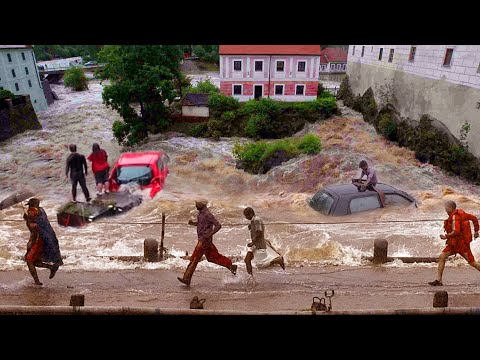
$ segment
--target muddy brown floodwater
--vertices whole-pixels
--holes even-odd
[[[184,301],[189,295],[176,279],[188,264],[181,256],[192,251],[196,240],[195,228],[187,225],[189,219],[195,216],[194,198],[208,197],[211,211],[223,225],[214,240],[221,253],[239,259],[243,258],[249,233],[241,210],[251,205],[266,223],[266,236],[284,255],[288,271],[275,268],[260,270],[256,289],[265,301],[265,309],[275,309],[278,296],[288,309],[288,296],[302,294],[291,306],[297,308],[325,287],[342,287],[346,297],[352,287],[352,300],[357,294],[372,300],[371,291],[392,295],[396,307],[402,300],[412,307],[417,291],[424,305],[432,290],[419,284],[432,280],[437,264],[418,264],[390,263],[382,272],[361,258],[373,255],[373,240],[379,237],[389,240],[389,256],[437,256],[445,244],[439,237],[444,217],[443,202],[450,198],[465,210],[479,215],[480,195],[478,188],[431,165],[420,165],[412,152],[384,139],[354,111],[341,106],[342,114],[322,122],[308,125],[297,136],[310,132],[320,136],[323,148],[321,154],[293,159],[263,175],[252,175],[235,168],[235,161],[231,151],[236,139],[223,138],[218,141],[193,138],[174,133],[156,135],[135,150],[164,150],[171,157],[170,170],[164,190],[153,199],[146,197],[142,205],[120,216],[79,228],[67,228],[56,225],[56,209],[70,198],[70,184],[65,178],[64,169],[69,143],[76,143],[81,154],[89,155],[93,141],[106,149],[111,165],[123,151],[112,135],[112,123],[121,117],[103,105],[101,99],[102,85],[94,79],[86,92],[73,92],[60,85],[51,85],[61,99],[37,115],[44,129],[20,134],[0,144],[0,199],[24,189],[32,190],[40,199],[58,236],[65,264],[55,279],[42,289],[32,289],[23,259],[28,233],[21,216],[21,205],[0,211],[0,272],[2,279],[2,299],[9,299],[8,294],[33,293],[31,303],[60,303],[55,294],[65,294],[67,286],[79,286],[88,293],[88,286],[81,287],[83,275],[87,284],[94,273],[102,294],[108,299],[108,286],[126,274],[124,286],[111,290],[142,294],[144,300],[135,297],[134,304],[147,303],[160,295],[154,293],[161,282],[161,303],[173,307],[179,295]],[[323,186],[347,182],[358,173],[357,163],[364,158],[378,171],[379,180],[408,192],[418,200],[418,207],[394,207],[341,218],[325,217],[309,208],[306,200]],[[217,308],[243,308],[241,304],[253,293],[246,290],[243,275],[231,280],[220,267],[202,260],[194,276],[196,291],[216,294]],[[164,262],[151,263],[110,260],[108,256],[143,255],[143,240],[148,237],[159,237],[162,211],[166,214],[165,245],[173,256]],[[458,293],[476,296],[480,282],[480,275],[458,257],[449,261],[445,273],[451,273]],[[473,255],[480,257],[480,241],[472,242]],[[390,306],[387,299],[376,304],[361,300],[370,306]],[[94,178],[89,174],[87,181],[90,191],[94,191]],[[243,261],[237,260],[240,275],[245,272]],[[361,306],[359,300],[344,306]],[[385,286],[403,282],[405,287]],[[342,221],[362,222],[358,224],[337,223]],[[372,279],[380,282],[371,289]],[[401,223],[389,220],[410,220]]]

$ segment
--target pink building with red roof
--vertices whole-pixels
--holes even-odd
[[[300,101],[315,100],[317,96],[318,81],[320,64],[320,45],[220,45],[219,49],[220,61],[220,90],[225,95],[234,97],[241,101],[247,101],[251,99],[265,97],[283,101]]]
[[[340,48],[326,48],[321,51],[320,60],[320,74],[325,73],[346,73],[347,60],[348,54],[344,49]]]

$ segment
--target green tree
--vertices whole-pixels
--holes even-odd
[[[148,131],[155,133],[163,130],[170,124],[169,115],[164,102],[172,102],[179,92],[177,85],[182,83],[182,75],[179,68],[179,64],[182,57],[182,47],[175,45],[107,45],[99,53],[99,60],[106,64],[99,78],[110,80],[110,84],[105,86],[102,93],[103,102],[121,115],[123,121],[114,123],[113,132],[119,144],[134,145],[148,138]]]
[[[80,91],[87,90],[88,88],[88,84],[87,79],[84,73],[81,69],[77,67],[73,67],[65,71],[64,78],[64,82],[65,86],[73,88],[76,91]]]
[[[61,58],[81,56],[84,61],[97,60],[97,55],[103,46],[104,45],[34,45],[34,51],[37,61],[46,61],[51,60],[57,58]]]

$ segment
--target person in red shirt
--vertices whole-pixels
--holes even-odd
[[[442,277],[446,260],[450,255],[459,254],[473,267],[480,271],[480,263],[476,262],[470,248],[470,243],[472,240],[472,233],[470,225],[470,221],[472,221],[474,225],[474,238],[479,238],[479,223],[477,217],[462,210],[456,208],[456,203],[450,200],[445,203],[445,210],[449,216],[447,220],[444,221],[444,227],[445,235],[440,235],[440,238],[446,240],[446,245],[439,257],[437,279],[428,284],[432,286],[443,286]]]
[[[105,150],[101,149],[98,143],[94,143],[92,146],[92,153],[88,156],[88,160],[92,163],[92,171],[93,171],[96,183],[96,192],[97,196],[101,196],[105,193],[108,193],[108,181],[109,171],[108,156]]]
[[[230,270],[236,276],[237,266],[238,265],[232,264],[232,260],[221,254],[219,252],[213,243],[213,235],[219,231],[221,227],[221,225],[207,207],[208,201],[204,199],[200,199],[195,202],[195,204],[198,211],[197,221],[189,220],[188,224],[197,227],[197,231],[198,239],[197,244],[190,258],[190,261],[184,274],[183,277],[176,277],[179,281],[190,287],[191,279],[198,263],[204,255],[208,261],[224,267]]]

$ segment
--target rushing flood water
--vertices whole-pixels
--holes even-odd
[[[298,157],[264,175],[251,175],[237,169],[231,151],[236,139],[209,140],[192,138],[172,133],[152,136],[150,142],[136,150],[165,150],[171,158],[170,171],[164,190],[152,200],[146,198],[143,204],[122,215],[93,223],[83,228],[60,227],[56,223],[56,210],[70,198],[70,184],[65,175],[65,161],[69,153],[67,144],[76,143],[81,154],[90,154],[92,142],[97,142],[107,151],[111,166],[122,151],[112,135],[112,123],[119,118],[118,114],[102,105],[101,97],[102,85],[92,80],[88,92],[73,92],[59,84],[51,87],[61,98],[38,116],[43,130],[28,131],[0,144],[0,200],[14,192],[29,189],[39,196],[57,234],[65,261],[64,271],[139,268],[184,268],[188,262],[179,256],[192,251],[196,240],[195,227],[187,225],[189,219],[195,217],[194,198],[205,197],[211,201],[209,207],[224,226],[214,238],[219,251],[228,256],[243,256],[249,233],[242,211],[245,206],[252,206],[265,221],[267,237],[283,253],[288,266],[313,266],[334,265],[363,266],[362,256],[372,256],[373,240],[378,237],[388,239],[390,256],[437,256],[445,242],[438,237],[445,214],[442,202],[452,198],[464,210],[478,214],[480,207],[480,192],[475,186],[445,173],[431,165],[421,166],[410,150],[400,148],[377,135],[373,127],[363,121],[359,114],[345,108],[342,115],[317,124],[309,125],[297,135],[313,132],[321,137],[323,149],[319,155]],[[377,169],[380,182],[387,183],[410,193],[418,200],[419,207],[394,207],[341,218],[326,217],[312,210],[305,201],[323,186],[348,182],[358,174],[358,162],[364,158]],[[29,233],[22,219],[22,205],[16,205],[0,212],[0,270],[26,268],[22,259]],[[162,211],[166,213],[165,245],[175,257],[159,263],[148,263],[111,260],[107,256],[143,255],[143,239],[150,237],[159,238]],[[406,264],[394,262],[387,265],[396,267],[433,266],[437,264]],[[479,241],[473,241],[471,249],[477,258],[480,254]],[[94,192],[94,177],[90,173],[86,180],[90,191]],[[199,270],[217,266],[207,262],[200,262]],[[456,259],[448,265],[465,264],[463,259]],[[362,222],[358,224],[344,224],[336,222]],[[79,189],[78,199],[83,201],[83,195]],[[411,222],[387,222],[410,219]]]

